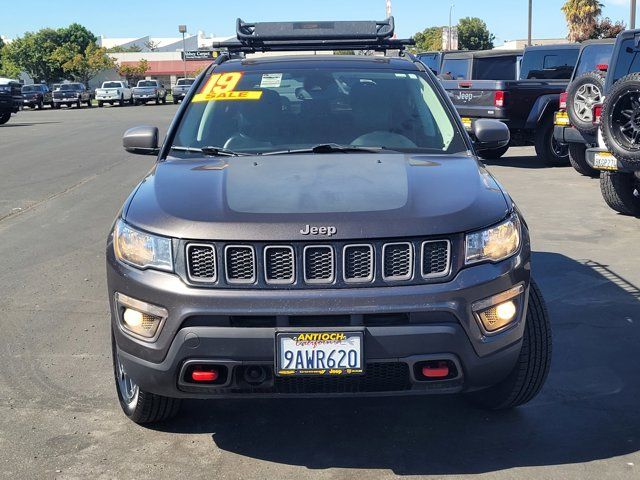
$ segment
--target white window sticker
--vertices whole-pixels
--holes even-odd
[[[401,78],[406,78],[407,75],[403,73],[395,73],[395,76]]]
[[[276,88],[280,87],[282,79],[282,73],[266,73],[262,75],[260,88]]]

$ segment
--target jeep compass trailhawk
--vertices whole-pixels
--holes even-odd
[[[540,292],[530,278],[530,248],[527,226],[512,200],[478,160],[477,153],[507,145],[510,133],[504,124],[491,119],[474,121],[472,143],[440,83],[422,63],[403,49],[412,41],[393,39],[393,18],[381,22],[237,23],[237,39],[218,46],[226,51],[198,78],[186,96],[160,148],[157,127],[136,127],[126,132],[122,141],[128,152],[157,155],[157,164],[129,196],[116,220],[107,245],[108,290],[111,308],[114,370],[119,401],[126,415],[139,424],[164,420],[176,414],[181,398],[392,395],[464,392],[485,407],[499,409],[521,405],[537,395],[548,373],[551,347],[549,322]],[[336,50],[400,51],[399,56],[305,55],[301,51]],[[300,55],[248,57],[253,52],[301,50]]]

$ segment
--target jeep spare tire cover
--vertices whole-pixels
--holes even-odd
[[[603,139],[608,150],[618,159],[626,163],[631,167],[640,169],[640,73],[634,73],[621,78],[615,83],[606,97],[603,106],[601,117],[601,123]]]
[[[597,130],[597,126],[593,125],[593,115],[592,113],[594,104],[602,103],[605,77],[603,73],[599,72],[589,72],[579,76],[571,82],[567,89],[567,111],[571,124],[576,127],[579,131],[586,133],[595,133]]]

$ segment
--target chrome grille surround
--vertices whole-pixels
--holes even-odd
[[[342,266],[343,280],[347,283],[368,283],[373,281],[375,269],[375,258],[374,249],[371,244],[350,244],[343,247],[343,259]]]
[[[295,252],[293,247],[288,245],[270,245],[264,247],[264,277],[266,282],[270,284],[291,284],[295,282]]]
[[[405,281],[413,278],[414,255],[412,242],[397,242],[395,243],[385,243],[382,248],[382,276],[385,281]],[[387,255],[390,256],[389,260]]]
[[[245,245],[227,245],[224,250],[224,257],[226,281],[231,284],[251,284],[256,282],[256,263],[255,250],[253,246]]]
[[[430,240],[422,242],[421,247],[421,271],[422,277],[426,279],[431,278],[445,277],[449,275],[451,268],[451,242],[447,239],[440,239],[438,240]]]
[[[190,243],[186,247],[186,255],[187,275],[191,281],[198,282],[215,283],[217,280],[217,269],[216,250],[214,246],[210,244]]]
[[[308,284],[330,284],[334,282],[335,278],[335,254],[333,246],[329,245],[306,245],[303,250],[304,281]]]

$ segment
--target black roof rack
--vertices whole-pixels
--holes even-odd
[[[390,17],[383,21],[360,21],[276,22],[247,23],[238,18],[236,26],[237,34],[237,39],[213,43],[214,48],[226,49],[231,53],[249,53],[275,51],[358,50],[367,50],[384,51],[393,49],[402,50],[408,45],[414,45],[413,39],[394,39],[394,18]]]

